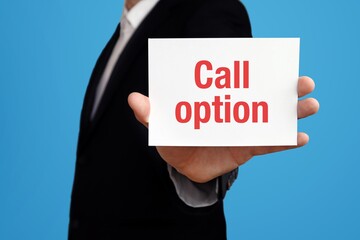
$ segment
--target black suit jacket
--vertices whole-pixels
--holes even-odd
[[[248,15],[243,5],[237,0],[160,0],[138,28],[124,50],[116,65],[94,119],[89,121],[96,87],[119,34],[119,24],[102,52],[94,68],[85,96],[81,115],[76,164],[71,200],[69,231],[69,239],[188,239],[226,239],[226,227],[222,199],[210,207],[196,208],[189,207],[178,198],[174,186],[169,177],[166,164],[161,158],[154,147],[149,147],[147,143],[147,129],[137,121],[127,102],[128,95],[135,91],[148,95],[148,38],[229,37],[251,37],[251,30]]]

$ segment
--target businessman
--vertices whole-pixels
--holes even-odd
[[[151,147],[147,146],[147,127],[150,110],[148,96],[148,38],[225,37],[252,37],[249,17],[243,4],[237,0],[126,0],[120,22],[96,62],[85,95],[81,114],[74,182],[72,190],[68,240],[112,239],[145,239],[190,240],[194,239],[215,240],[226,240],[226,224],[223,206],[223,198],[237,176],[238,167],[255,156],[289,149],[294,147]],[[319,105],[316,99],[306,98],[298,102],[298,118],[307,117],[317,112]],[[305,96],[313,91],[314,83],[310,77],[300,77],[298,85],[299,98]],[[298,133],[298,148],[308,143],[308,136],[304,133]]]

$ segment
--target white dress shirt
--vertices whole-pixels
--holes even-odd
[[[120,22],[120,35],[109,59],[106,67],[101,78],[96,92],[95,99],[91,115],[91,118],[93,118],[99,105],[109,79],[116,63],[121,53],[134,32],[146,16],[156,4],[160,0],[140,0],[136,5],[132,7],[129,12],[124,6]],[[217,202],[218,198],[217,193],[217,186],[218,184],[216,179],[207,183],[202,184],[193,182],[183,175],[179,173],[172,167],[168,165],[169,176],[174,184],[177,193],[180,199],[189,206],[196,207],[202,207],[209,206]]]

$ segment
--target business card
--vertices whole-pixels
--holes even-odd
[[[179,38],[161,39],[157,38],[148,40],[149,48],[149,98],[151,107],[149,121],[149,146],[264,146],[297,145],[297,87],[299,72],[300,38]]]

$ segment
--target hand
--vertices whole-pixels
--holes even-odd
[[[171,147],[167,146],[156,147],[161,157],[169,164],[182,174],[186,176],[193,181],[203,183],[233,170],[246,162],[255,156],[277,152],[295,148],[301,147],[308,143],[309,139],[308,134],[299,132],[297,138],[297,146],[266,146],[244,147]],[[150,112],[150,103],[148,97],[135,92],[129,95],[128,102],[134,113],[138,121],[147,127],[148,125],[148,119]],[[319,108],[319,104],[317,100],[313,98],[307,98],[299,100],[297,108],[298,114],[298,119],[304,118],[315,114]],[[298,80],[298,95],[300,98],[312,92],[315,87],[314,81],[308,77],[300,77]]]

